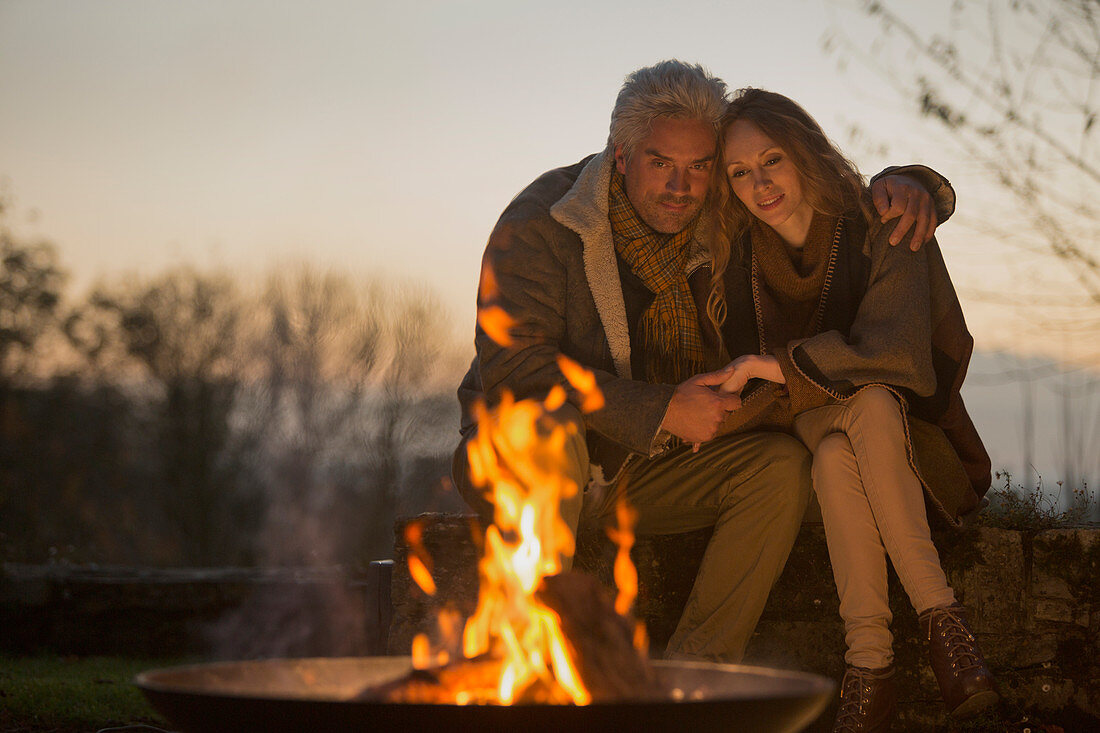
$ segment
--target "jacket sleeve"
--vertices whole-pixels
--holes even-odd
[[[933,169],[923,165],[915,164],[903,166],[890,166],[871,178],[870,184],[881,178],[892,175],[903,175],[913,178],[932,195],[939,225],[943,223],[954,213],[956,202],[956,196],[953,188],[947,179]]]
[[[568,323],[569,298],[592,297],[576,264],[568,265],[554,246],[555,224],[540,216],[529,219],[504,217],[494,231],[484,254],[479,307],[498,306],[516,321],[511,330],[512,344],[505,346],[498,344],[478,324],[475,337],[482,388],[494,405],[505,388],[519,398],[542,399],[556,384],[565,387],[569,400],[580,409],[585,397],[571,387],[557,363],[561,353],[593,372],[604,399],[604,407],[584,415],[586,427],[636,452],[648,455],[659,449],[658,431],[676,386],[651,384],[623,378],[606,369],[598,368],[592,355],[606,350],[605,337],[599,323]],[[495,293],[484,287],[488,271],[496,282]]]
[[[885,384],[910,390],[919,395],[931,395],[937,386],[932,359],[930,297],[928,266],[929,252],[939,252],[934,238],[919,253],[888,245],[888,227],[873,227],[869,240],[871,263],[868,286],[847,337],[835,330],[791,342],[785,351],[776,354],[784,374],[794,414],[849,396],[859,387],[869,384]]]

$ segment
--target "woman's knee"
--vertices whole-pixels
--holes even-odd
[[[813,454],[812,478],[815,491],[819,494],[837,485],[836,476],[857,471],[855,457],[849,437],[843,432],[832,432],[822,438]]]
[[[892,392],[881,386],[873,385],[864,388],[846,402],[845,406],[854,420],[865,423],[870,423],[884,427],[901,423],[901,406]]]

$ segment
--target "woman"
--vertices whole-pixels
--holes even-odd
[[[722,389],[741,392],[746,410],[734,419],[791,430],[813,452],[813,488],[820,504],[846,632],[846,672],[834,731],[888,730],[895,707],[886,560],[889,556],[929,638],[930,660],[950,715],[965,718],[996,702],[992,678],[942,569],[930,535],[925,498],[938,516],[956,525],[960,514],[975,509],[990,480],[988,458],[958,395],[972,343],[934,240],[918,253],[888,244],[889,230],[874,219],[863,179],[800,106],[779,94],[749,88],[738,93],[723,118],[718,194],[728,250],[714,252],[713,297],[724,301],[723,339],[731,350],[750,342],[758,352],[735,359],[735,372]]]

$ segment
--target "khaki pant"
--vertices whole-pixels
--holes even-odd
[[[561,516],[575,534],[582,515],[602,523],[613,523],[617,491],[625,491],[629,504],[640,512],[636,532],[646,534],[670,534],[715,527],[684,610],[664,655],[669,658],[740,662],[774,583],[780,575],[797,535],[810,497],[810,455],[799,441],[787,434],[771,432],[728,436],[703,444],[697,454],[684,445],[651,459],[636,459],[618,484],[599,496],[591,493],[561,502]],[[564,448],[571,477],[582,487],[588,483],[589,461],[583,426],[568,439]],[[568,404],[554,415],[557,419],[583,425],[580,414]],[[486,516],[491,516],[491,507],[481,497],[465,494],[465,499]],[[465,451],[457,451],[452,470],[457,479],[466,469]]]
[[[683,445],[653,459],[635,460],[617,486],[603,495],[584,497],[583,514],[604,523],[613,520],[617,490],[624,490],[629,504],[640,512],[636,532],[644,534],[670,534],[715,527],[684,611],[665,651],[666,658],[740,662],[774,583],[780,575],[798,533],[809,498],[809,454],[797,440],[780,432],[726,436],[702,445],[698,453]],[[580,485],[587,483],[588,463],[582,430],[566,449],[573,457]],[[582,510],[579,499],[563,507],[563,516],[575,532]]]
[[[938,554],[930,538],[922,487],[908,463],[901,409],[891,392],[879,387],[867,387],[844,404],[827,406],[802,413],[795,419],[795,432],[813,454],[813,488],[820,507],[846,632],[847,664],[877,669],[892,663],[891,613],[888,602],[886,557],[889,557],[916,612],[949,605],[956,600],[940,565]]]

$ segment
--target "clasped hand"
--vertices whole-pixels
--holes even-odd
[[[731,362],[720,370],[697,375],[681,383],[677,387],[661,425],[663,429],[687,442],[693,443],[693,450],[698,451],[700,444],[714,438],[728,412],[738,409],[741,405],[740,392],[751,378],[758,377],[781,383],[785,381],[777,361],[774,356],[745,355]]]

